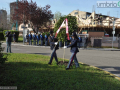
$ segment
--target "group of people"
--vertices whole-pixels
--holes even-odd
[[[48,46],[48,39],[49,35],[48,37],[46,33],[44,37],[41,32],[41,34],[36,34],[35,32],[32,36],[31,31],[29,35],[28,33],[26,36],[26,41],[28,45],[32,45],[32,39],[33,41],[33,45],[38,45],[39,47],[39,45],[43,46],[44,44],[43,42],[45,41],[45,46]],[[77,45],[80,49],[82,41],[82,37],[80,36],[79,36],[77,41]],[[88,43],[88,39],[85,35],[84,40],[84,48],[86,48]],[[72,37],[70,37],[70,40],[72,40]]]
[[[77,69],[78,67],[79,69],[79,65],[76,55],[79,51],[78,48],[77,43],[79,39],[76,34],[77,33],[73,33],[71,38],[70,43],[68,46],[64,46],[64,48],[68,48],[71,47],[70,53],[71,52],[72,53],[68,64],[66,68],[66,70],[69,70],[71,65],[74,59],[74,61]],[[60,49],[59,48],[58,43],[57,37],[56,39],[53,35],[53,33],[51,30],[50,34],[49,39],[48,37],[49,41],[51,50],[53,50],[52,54],[51,55],[50,61],[48,63],[50,66],[52,63],[53,57],[54,57],[57,63],[58,66],[59,63],[57,57],[56,50]]]
[[[43,42],[45,39],[45,46],[49,45],[48,44],[48,37],[46,33],[44,37],[41,32],[41,34],[40,35],[35,33],[34,33],[32,36],[31,31],[29,35],[27,33],[26,38],[26,42],[30,45],[32,45],[32,39],[33,41],[33,45],[37,45],[41,44],[39,45],[43,46]],[[37,44],[36,43],[37,41]]]

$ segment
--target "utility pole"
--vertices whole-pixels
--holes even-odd
[[[115,25],[114,27],[115,22],[115,18],[113,18],[113,33],[112,33],[113,35],[112,46],[113,49],[114,38],[115,30]]]

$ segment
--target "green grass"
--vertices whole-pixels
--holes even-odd
[[[48,56],[37,55],[29,54],[15,54],[13,53],[8,55],[8,61],[2,66],[0,66],[0,86],[17,86],[18,88],[18,90],[120,90],[120,81],[111,76],[103,71],[84,65],[80,64],[80,68],[77,68],[76,70],[75,66],[69,70],[65,70],[66,66],[62,65],[58,65],[57,67],[55,60],[54,59],[52,65],[48,65],[47,63],[48,63],[50,57]],[[59,59],[60,62],[63,59]]]

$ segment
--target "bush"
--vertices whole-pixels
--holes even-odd
[[[0,40],[4,40],[5,39],[3,33],[4,32],[0,32]]]
[[[16,36],[16,42],[18,42],[19,32],[20,31],[10,30],[5,30],[4,29],[3,34],[5,37],[5,33],[8,31],[11,31],[11,34],[14,34],[15,32]]]
[[[74,16],[63,16],[65,17],[61,17],[56,24],[54,29],[54,33],[56,33],[56,32],[59,28],[64,20],[67,18],[68,20],[69,34],[69,35],[73,35],[71,34],[78,29],[76,17]],[[59,41],[65,42],[67,39],[66,40],[67,37],[66,32],[66,28],[62,28],[58,34],[57,36]]]
[[[4,64],[7,59],[7,53],[6,55],[1,52],[5,49],[1,47],[1,41],[0,43],[0,64]]]

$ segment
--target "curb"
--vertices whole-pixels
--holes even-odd
[[[85,64],[81,62],[78,63],[82,64],[87,65],[90,67],[103,71],[108,74],[112,76],[118,80],[120,81],[120,77],[117,76],[109,72],[97,67],[91,65]]]

